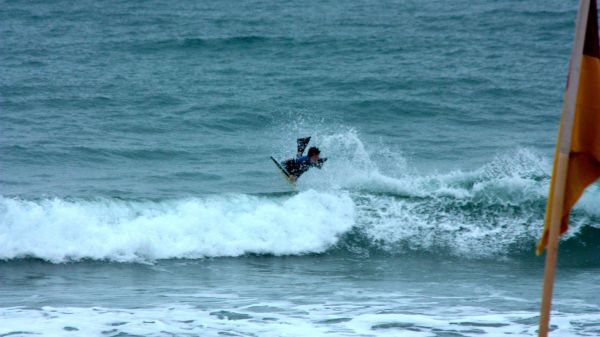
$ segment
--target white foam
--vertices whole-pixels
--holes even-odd
[[[87,258],[120,261],[132,261],[174,258],[190,258],[224,256],[237,256],[249,253],[284,255],[322,252],[337,242],[338,236],[347,231],[354,225],[354,207],[351,198],[343,193],[332,194],[313,191],[306,191],[289,198],[275,199],[242,195],[153,202],[131,202],[114,200],[70,201],[55,199],[28,201],[9,198],[0,198],[0,258],[5,259],[27,256],[32,256],[55,262]]]
[[[550,164],[532,150],[520,149],[509,154],[496,156],[490,163],[472,171],[455,171],[421,175],[410,171],[407,162],[400,153],[395,154],[384,147],[378,147],[378,152],[370,152],[354,129],[327,135],[316,135],[315,143],[332,156],[321,171],[314,169],[306,173],[299,182],[300,194],[290,197],[260,197],[236,195],[157,202],[131,202],[107,199],[91,201],[50,199],[35,201],[0,198],[0,258],[7,259],[25,256],[33,256],[55,262],[87,258],[120,261],[143,261],[168,258],[191,258],[221,256],[238,256],[249,253],[284,255],[323,252],[337,243],[340,235],[354,228],[366,236],[367,240],[358,250],[375,245],[390,251],[403,247],[415,250],[447,251],[456,255],[476,257],[510,253],[516,244],[532,247],[541,233],[545,201],[548,189]],[[591,186],[575,208],[576,216],[565,238],[573,237],[596,216],[600,214],[598,186]],[[387,167],[387,175],[382,173],[381,166]]]
[[[500,196],[524,198],[528,200],[547,194],[547,175],[551,168],[548,162],[534,151],[526,148],[517,149],[504,155],[498,155],[489,163],[480,168],[465,172],[459,170],[423,175],[413,170],[402,153],[394,153],[383,146],[378,146],[376,151],[370,152],[355,130],[350,129],[346,131],[320,137],[316,140],[322,148],[322,152],[330,154],[331,158],[324,166],[322,172],[309,171],[300,181],[300,186],[322,186],[335,189],[356,189],[379,193],[389,193],[409,197],[431,197],[448,196],[456,198],[471,198],[480,193],[491,190]],[[387,167],[384,174],[379,167]]]
[[[586,212],[593,215],[600,217],[600,183],[597,183],[589,187],[588,187],[578,202],[578,206]],[[600,225],[600,223],[597,224]]]
[[[23,336],[33,334],[46,337],[63,336],[88,336],[121,335],[155,336],[174,335],[212,336],[234,335],[303,337],[308,336],[403,336],[426,337],[442,334],[472,336],[537,336],[537,320],[539,313],[535,310],[490,309],[486,307],[436,304],[436,298],[427,297],[417,298],[393,292],[373,297],[366,303],[350,303],[331,297],[324,304],[313,300],[306,304],[299,304],[282,300],[275,302],[267,302],[246,297],[247,305],[221,303],[210,309],[177,303],[140,308],[82,307],[59,307],[45,306],[38,309],[19,307],[0,308],[0,335]],[[597,311],[569,312],[552,311],[552,325],[556,326],[555,334],[568,337],[593,335],[597,331],[599,315]],[[265,310],[254,310],[258,306]]]
[[[364,144],[355,130],[351,129],[344,132],[318,137],[315,141],[320,147],[323,153],[331,158],[323,167],[322,171],[310,170],[299,182],[299,186],[321,186],[321,188],[338,189],[361,189],[373,192],[390,192],[403,195],[422,196],[422,191],[419,186],[415,184],[413,178],[408,173],[406,162],[402,155],[392,153],[384,147],[380,147],[379,153],[371,153]],[[381,173],[380,165],[388,166],[388,172],[400,172],[395,176],[391,176]],[[375,156],[384,158],[383,161],[376,161],[371,158]]]
[[[417,250],[444,250],[456,255],[475,257],[509,254],[515,246],[534,247],[543,227],[544,206],[548,191],[550,162],[531,149],[523,148],[497,155],[487,164],[474,170],[465,172],[460,170],[422,175],[412,171],[401,153],[393,154],[384,148],[385,156],[377,156],[369,150],[354,129],[320,137],[319,141],[325,153],[332,153],[333,159],[327,162],[322,172],[315,173],[309,172],[299,186],[316,185],[331,189],[350,190],[357,203],[357,224],[371,243],[387,250],[397,250],[401,246]],[[591,187],[575,208],[584,216],[584,224],[588,226],[590,217],[600,212],[596,187]],[[373,160],[373,156],[398,163],[398,169],[389,171],[389,175],[383,174],[379,167],[390,163]],[[565,238],[577,235],[581,227],[579,219],[575,219],[571,230]]]

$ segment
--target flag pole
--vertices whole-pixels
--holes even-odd
[[[552,210],[550,214],[550,223],[548,243],[546,249],[546,255],[542,296],[542,302],[540,311],[539,332],[539,337],[547,337],[549,328],[550,314],[558,249],[558,240],[561,224],[567,173],[568,167],[575,108],[579,84],[580,70],[590,5],[590,0],[580,0],[576,24],[576,32],[570,61],[566,95],[564,99],[559,134],[560,142],[556,160],[556,172],[554,190],[550,192],[553,197]]]
[[[540,312],[539,331],[539,337],[547,337],[548,333],[552,298],[558,249],[558,240],[564,197],[564,191],[566,180],[566,174],[568,166],[569,155],[559,152],[557,160],[557,166],[555,190],[553,201],[552,210],[550,216],[550,225],[548,242],[546,248],[546,256],[544,274],[544,279],[542,295],[542,300]]]

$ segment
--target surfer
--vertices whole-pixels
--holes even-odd
[[[311,137],[297,139],[297,151],[296,158],[289,159],[282,162],[281,164],[290,175],[290,180],[295,181],[304,173],[312,167],[316,167],[320,169],[327,158],[320,158],[320,150],[316,147],[310,147],[306,156],[303,155],[305,149],[309,142]]]

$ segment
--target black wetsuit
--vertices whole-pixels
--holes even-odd
[[[320,169],[322,165],[328,158],[324,158],[320,159],[316,162],[311,162],[309,156],[302,156],[305,149],[310,140],[310,136],[305,138],[301,138],[297,140],[298,150],[296,158],[289,159],[281,163],[288,173],[295,176],[297,178],[307,171],[312,167],[316,167]]]

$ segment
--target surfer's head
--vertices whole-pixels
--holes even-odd
[[[319,160],[320,156],[320,150],[316,147],[313,147],[309,148],[307,155],[311,161],[312,162],[316,162]]]

